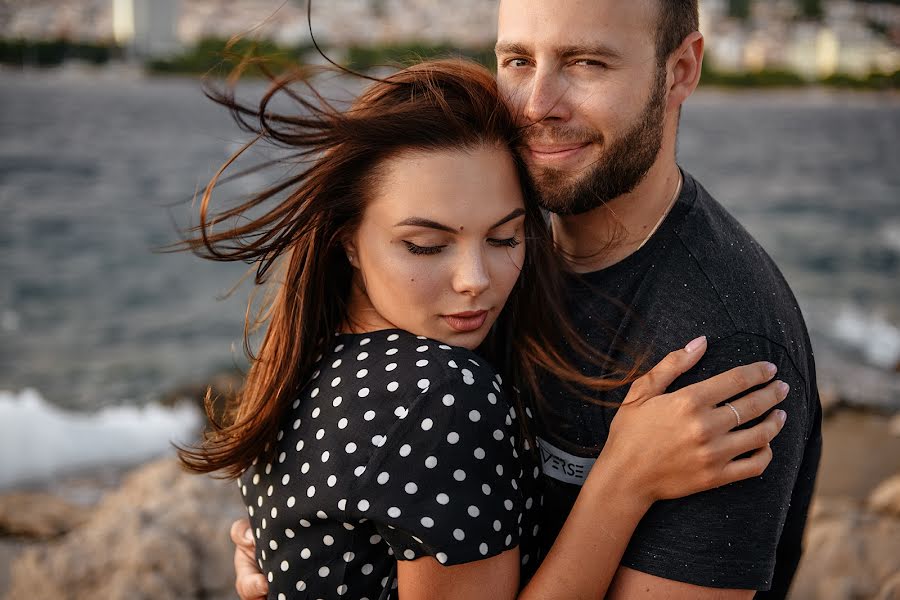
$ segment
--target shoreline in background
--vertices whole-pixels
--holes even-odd
[[[240,57],[268,57],[267,63],[276,73],[297,64],[310,65],[321,64],[323,60],[310,45],[280,46],[270,41],[241,39],[234,41],[212,38],[201,41],[194,47],[165,59],[156,59],[139,62],[127,59],[127,51],[120,46],[108,43],[83,43],[64,40],[0,40],[0,64],[13,68],[53,68],[78,63],[98,68],[126,65],[151,75],[178,75],[195,76],[213,73],[225,75]],[[814,80],[805,79],[797,73],[781,70],[731,72],[714,69],[707,60],[703,66],[701,86],[728,89],[796,89],[819,88],[868,91],[900,91],[900,70],[893,73],[872,73],[864,77],[841,73]],[[452,56],[462,56],[479,62],[493,70],[496,64],[492,48],[461,48],[449,44],[408,43],[403,44],[372,46],[356,46],[326,49],[327,54],[350,69],[365,71],[391,66],[401,66],[423,59]],[[251,67],[244,75],[250,77],[262,77],[262,72]]]

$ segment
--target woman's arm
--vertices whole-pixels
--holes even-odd
[[[397,572],[402,600],[437,599],[473,599],[496,600],[501,598],[578,600],[604,597],[636,526],[655,500],[679,497],[761,474],[772,458],[768,443],[780,431],[783,421],[777,411],[753,428],[732,432],[737,422],[731,408],[716,405],[731,397],[770,380],[774,374],[762,363],[740,367],[669,395],[662,393],[677,377],[697,363],[706,345],[692,352],[684,350],[670,354],[645,377],[636,382],[612,423],[609,439],[595,463],[559,536],[528,585],[518,594],[519,551],[515,549],[485,560],[448,568],[429,558],[399,563]],[[732,403],[747,422],[765,413],[784,398],[785,391],[775,383]],[[737,456],[755,450],[751,457],[735,460]]]

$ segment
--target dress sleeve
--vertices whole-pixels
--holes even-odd
[[[496,555],[518,545],[522,508],[520,481],[522,469],[516,449],[517,422],[515,412],[506,401],[494,373],[474,353],[461,352],[444,355],[442,363],[424,373],[417,371],[414,385],[421,391],[395,410],[398,419],[367,466],[365,475],[347,508],[357,516],[371,520],[398,560],[410,560],[428,555],[447,565],[470,562]]]

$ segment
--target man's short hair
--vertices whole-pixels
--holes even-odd
[[[656,0],[659,7],[659,17],[657,21],[656,42],[657,61],[661,66],[666,60],[681,44],[687,36],[699,29],[699,0]]]

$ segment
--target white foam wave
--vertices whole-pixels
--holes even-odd
[[[185,403],[172,408],[151,404],[142,407],[130,406],[109,407],[92,414],[75,413],[62,410],[50,404],[35,390],[27,389],[17,393],[0,392],[0,488],[31,480],[45,480],[63,473],[100,466],[136,464],[149,458],[172,452],[169,441],[188,442],[201,425],[201,414],[195,406]]]
[[[888,369],[894,369],[900,361],[900,329],[878,314],[866,314],[857,309],[844,306],[838,314],[833,324],[832,332],[835,337],[844,343],[863,353],[867,361],[874,365]]]

